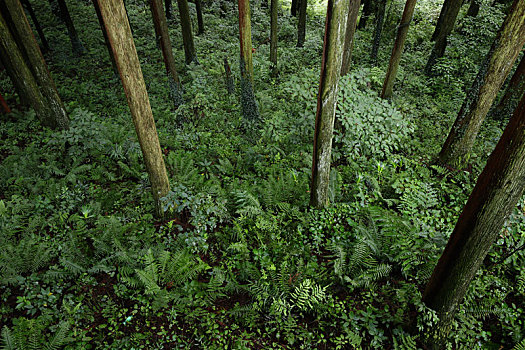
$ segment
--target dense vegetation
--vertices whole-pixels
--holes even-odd
[[[0,322],[3,348],[130,349],[206,348],[263,349],[424,348],[424,334],[437,323],[436,314],[421,302],[421,293],[486,160],[500,136],[504,121],[489,119],[484,123],[468,168],[460,171],[433,163],[482,60],[504,18],[504,5],[483,0],[477,17],[466,16],[464,6],[444,57],[438,60],[431,77],[422,74],[433,44],[429,41],[442,2],[435,0],[420,0],[411,24],[391,102],[378,98],[404,1],[389,1],[376,67],[369,57],[374,27],[372,22],[356,32],[351,73],[341,78],[330,182],[331,207],[319,211],[308,207],[313,132],[326,5],[321,1],[309,2],[304,48],[296,48],[297,18],[289,16],[290,1],[282,1],[279,11],[278,77],[272,77],[269,59],[269,7],[261,1],[252,2],[253,82],[261,120],[243,120],[239,101],[238,20],[234,1],[203,1],[205,32],[194,37],[198,64],[185,65],[178,15],[170,18],[169,27],[186,103],[174,109],[160,51],[156,45],[149,6],[142,0],[129,0],[126,4],[168,171],[172,190],[163,200],[167,220],[155,220],[149,182],[120,81],[114,74],[91,1],[67,1],[86,53],[80,56],[72,53],[64,26],[53,14],[47,1],[32,1],[52,49],[45,57],[71,120],[69,130],[58,131],[43,128],[31,110],[17,108],[17,97],[7,76],[0,72],[0,89],[14,112],[0,117]],[[484,263],[455,318],[448,349],[521,349],[525,347],[525,202],[520,202]],[[236,80],[235,93],[228,94],[223,65],[226,56]],[[197,29],[194,5],[189,8]]]

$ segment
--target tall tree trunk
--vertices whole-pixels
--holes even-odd
[[[21,99],[28,102],[30,106],[34,109],[37,116],[43,125],[53,128],[57,126],[53,111],[38,87],[36,80],[28,66],[21,52],[8,28],[6,21],[4,19],[4,13],[0,13],[0,55],[7,71],[14,85],[17,89]]]
[[[112,66],[112,67],[114,74],[118,75],[118,70],[116,64],[111,47],[107,34],[104,24],[103,20],[97,0],[92,0],[93,6],[94,6],[97,17],[104,39],[105,43]]]
[[[12,31],[16,31],[18,39],[20,38],[19,46],[21,52],[25,53],[26,60],[28,67],[31,71],[42,94],[46,99],[49,107],[52,111],[52,116],[49,117],[50,122],[49,126],[53,128],[65,129],[69,129],[69,120],[64,106],[59,96],[53,80],[49,72],[43,56],[40,50],[29,23],[26,17],[22,6],[18,0],[1,0],[6,6],[13,23]]]
[[[306,30],[306,26],[307,6],[307,0],[300,0],[299,6],[298,31],[297,47],[302,47],[304,46]]]
[[[76,55],[80,55],[85,54],[86,50],[83,45],[79,38],[75,27],[70,15],[69,11],[65,2],[65,0],[57,0],[58,2],[60,13],[60,17],[66,26],[69,37],[72,45],[73,51]]]
[[[161,0],[149,0],[151,10],[156,33],[158,33],[161,50],[162,50],[163,58],[169,81],[170,94],[176,109],[183,103],[182,88],[179,79],[172,51],[171,41],[170,41],[167,23]]]
[[[381,95],[382,98],[391,98],[393,89],[394,82],[396,77],[399,64],[403,50],[409,27],[414,11],[417,0],[407,0],[405,6],[400,24],[398,28],[396,40],[392,52],[383,87]]]
[[[225,73],[224,79],[225,77],[225,84],[227,89],[227,93],[231,95],[234,91],[234,81],[229,64],[227,58],[228,57],[224,57],[224,63],[223,61]]]
[[[345,35],[345,30],[349,7],[349,0],[328,0],[327,9],[320,80],[318,95],[313,148],[313,156],[310,205],[319,208],[326,207],[329,203],[329,182],[331,162],[331,154],[333,131],[338,92],[338,84],[340,76]]]
[[[185,53],[185,58],[186,64],[190,64],[192,62],[198,64],[193,38],[192,28],[190,15],[189,11],[188,0],[177,0],[179,10],[183,40],[184,49]]]
[[[353,48],[354,35],[356,30],[357,21],[361,0],[349,0],[349,8],[348,15],[346,23],[346,28],[343,54],[341,70],[341,76],[345,75],[349,72],[350,68]]]
[[[439,160],[443,163],[459,168],[466,164],[480,127],[498,91],[501,87],[520,51],[525,43],[525,0],[515,0],[510,13],[506,18],[495,39],[485,61],[480,68],[479,72],[463,104],[439,155]]]
[[[523,55],[521,60],[508,85],[504,95],[498,104],[491,113],[491,117],[496,120],[503,121],[507,119],[512,113],[512,112],[516,107],[519,100],[523,94],[525,90],[525,55]]]
[[[291,7],[290,12],[291,10],[291,16],[296,17],[298,5],[299,0],[292,0],[291,3]]]
[[[438,59],[444,56],[445,51],[447,44],[448,37],[452,31],[454,27],[458,14],[462,4],[463,0],[449,0],[446,10],[445,7],[441,12],[445,11],[442,18],[439,31],[435,37],[435,42],[428,61],[425,68],[425,74],[430,75],[433,67]],[[439,26],[439,20],[438,23]]]
[[[240,83],[241,87],[241,99],[242,111],[244,119],[253,123],[257,123],[260,118],[257,103],[255,97],[253,86],[253,73],[252,50],[250,7],[249,0],[238,0],[239,22],[240,46],[240,63],[241,79]]]
[[[359,23],[357,28],[360,29],[364,29],[366,26],[367,21],[370,16],[373,12],[373,10],[376,5],[375,2],[378,0],[364,0],[363,3],[364,3],[363,8],[362,14],[360,18]]]
[[[371,60],[374,65],[377,65],[377,57],[379,49],[381,38],[384,21],[387,0],[378,0],[378,4],[376,14],[376,20],[373,38],[373,43],[371,53]]]
[[[278,8],[279,0],[271,0],[271,18],[270,51],[271,74],[274,78],[277,74],[277,30],[278,32],[277,24]]]
[[[165,0],[165,14],[167,19],[171,19],[171,12],[172,4],[172,0]]]
[[[160,201],[169,191],[169,183],[149,100],[140,65],[124,6],[123,0],[116,0],[110,1],[98,0],[98,2],[119,71],[129,106],[151,184],[153,196],[156,208],[155,212],[158,217],[163,217],[163,209]]]
[[[195,0],[196,9],[198,25],[198,31],[197,35],[203,34],[205,29],[204,30],[204,25],[202,11],[201,0]]]
[[[9,107],[7,103],[1,94],[0,95],[0,104],[2,108],[2,113],[8,114],[11,113],[11,109]]]
[[[475,17],[478,15],[480,8],[480,0],[471,0],[471,2],[468,10],[467,13],[468,16]]]
[[[435,41],[437,37],[437,36],[441,30],[444,18],[445,18],[446,14],[452,0],[444,0],[443,5],[442,5],[438,19],[436,23],[435,29],[432,35],[431,40],[431,41]]]
[[[44,53],[49,51],[49,45],[46,38],[44,34],[41,26],[39,22],[29,1],[30,0],[22,0],[21,2],[23,6],[28,12],[35,26],[37,32],[39,36],[42,43],[42,49]]]
[[[434,332],[437,339],[443,339],[451,328],[452,320],[458,307],[466,293],[471,282],[501,230],[506,219],[515,207],[523,192],[525,184],[525,97],[520,103],[504,132],[495,149],[490,156],[484,169],[479,177],[475,187],[467,202],[444,251],[437,264],[423,294],[423,301],[431,308],[437,311],[440,321]],[[443,349],[439,341],[432,344],[434,348]]]

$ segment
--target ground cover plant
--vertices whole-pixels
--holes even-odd
[[[270,7],[265,0],[251,2],[253,85],[259,118],[247,120],[242,114],[237,5],[230,1],[202,1],[204,32],[193,37],[198,61],[186,65],[177,8],[168,22],[184,103],[175,108],[146,0],[125,1],[168,173],[171,191],[161,199],[164,218],[155,217],[149,179],[119,77],[115,75],[91,1],[66,1],[86,53],[78,55],[70,49],[67,31],[47,1],[31,1],[51,48],[44,56],[71,121],[67,130],[44,129],[33,110],[23,107],[5,71],[0,72],[0,90],[13,112],[0,115],[0,345],[10,349],[427,349],[426,336],[438,321],[436,313],[422,302],[422,293],[486,161],[502,133],[503,121],[489,119],[484,123],[467,168],[461,170],[437,164],[435,158],[504,17],[507,4],[482,0],[479,14],[473,19],[462,9],[444,57],[437,60],[431,77],[423,73],[432,45],[429,41],[441,4],[434,0],[418,1],[405,46],[392,101],[378,97],[404,2],[393,0],[387,4],[376,66],[369,56],[374,36],[374,23],[356,31],[350,74],[340,79],[333,147],[328,209],[314,209],[308,206],[316,106],[322,52],[326,1],[308,2],[305,42],[302,48],[296,48],[297,18],[290,15],[291,1],[279,1],[277,76],[269,62]],[[525,203],[522,199],[509,218],[468,291],[452,323],[445,349],[525,349]],[[226,77],[224,59],[228,59],[234,83]],[[190,15],[197,29],[196,7],[190,2]]]

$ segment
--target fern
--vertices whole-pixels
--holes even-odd
[[[326,297],[326,293],[325,293],[327,286],[322,287],[318,285],[310,279],[306,279],[296,287],[293,293],[291,293],[291,299],[294,301],[293,306],[297,308],[302,311],[309,311],[313,310],[316,306],[324,301]]]
[[[259,201],[255,196],[250,193],[246,191],[236,191],[233,193],[234,197],[235,212],[239,215],[244,216],[251,218],[255,218],[260,215],[264,213],[262,209],[261,205]]]
[[[5,325],[2,329],[1,333],[2,337],[2,350],[16,350],[20,348],[21,347],[17,346],[17,341],[11,330],[6,326]]]
[[[513,350],[525,350],[525,337],[521,342],[517,343],[513,348]]]

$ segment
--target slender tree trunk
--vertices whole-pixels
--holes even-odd
[[[375,1],[379,1],[377,0],[364,0],[364,2],[362,14],[357,28],[359,29],[363,29],[367,26],[366,25],[368,19],[372,13],[375,6]]]
[[[479,177],[475,187],[467,202],[444,251],[437,264],[423,294],[423,301],[431,308],[437,311],[440,321],[434,332],[435,339],[441,339],[445,338],[451,327],[453,317],[458,307],[465,295],[471,282],[501,230],[506,219],[515,207],[523,192],[525,184],[525,97],[520,103],[504,132],[495,149],[490,156],[484,169]],[[440,341],[431,340],[434,349],[442,349]]]
[[[279,0],[271,0],[271,27],[270,54],[271,70],[271,74],[274,78],[277,74],[277,30],[278,32],[277,24],[278,8]]]
[[[244,119],[253,123],[257,123],[260,118],[257,103],[255,97],[253,86],[253,73],[252,50],[250,7],[249,0],[238,0],[239,22],[240,47],[241,95],[241,102]]]
[[[7,114],[11,113],[11,109],[9,107],[7,103],[1,94],[0,95],[0,105],[2,106],[3,112],[3,113]]]
[[[194,45],[192,29],[191,20],[189,11],[188,0],[177,0],[180,15],[182,32],[184,49],[185,53],[185,59],[187,65],[193,62],[198,65],[198,62]]]
[[[104,24],[103,20],[97,0],[92,0],[93,5],[99,22],[99,25],[103,34],[104,39],[105,43],[112,66],[112,67],[114,74],[118,75],[118,71],[111,47]]]
[[[443,163],[459,168],[466,164],[475,140],[481,125],[496,96],[525,42],[525,0],[515,0],[511,10],[500,29],[485,61],[480,68],[479,72],[464,102],[439,155],[439,160]]]
[[[202,11],[201,0],[195,0],[196,9],[198,25],[198,31],[197,35],[203,34],[205,29],[204,30],[204,25]]]
[[[523,55],[521,60],[508,85],[504,95],[498,104],[491,113],[491,117],[496,120],[503,121],[507,119],[512,113],[512,112],[516,107],[519,100],[523,94],[525,90],[525,55]]]
[[[444,2],[441,8],[440,13],[438,19],[436,23],[435,29],[432,35],[431,40],[431,41],[435,41],[437,37],[437,36],[441,30],[444,18],[445,18],[446,14],[451,2],[455,0],[444,0]]]
[[[171,12],[172,4],[172,0],[165,0],[165,11],[166,17],[167,19],[171,19]]]
[[[471,0],[471,2],[468,10],[467,13],[468,16],[475,17],[478,15],[480,8],[480,0]]]
[[[60,17],[66,26],[69,37],[72,45],[73,51],[76,55],[80,55],[85,54],[86,50],[83,45],[79,38],[75,27],[70,15],[69,11],[65,2],[65,0],[57,0],[58,2],[60,13]]]
[[[37,32],[39,36],[42,43],[42,49],[44,53],[49,51],[49,45],[46,38],[44,34],[41,26],[39,22],[29,1],[30,0],[22,0],[21,2],[23,6],[28,12],[35,26]]]
[[[375,26],[373,43],[371,53],[371,60],[374,65],[377,65],[377,57],[379,49],[381,38],[384,20],[386,8],[386,4],[387,0],[378,0],[378,5],[376,13],[376,21]]]
[[[328,0],[326,18],[322,60],[319,89],[318,93],[316,118],[314,135],[313,156],[310,205],[319,208],[326,207],[329,203],[329,182],[331,162],[331,154],[333,131],[338,92],[338,85],[341,69],[346,23],[349,7],[349,0]]]
[[[341,72],[341,76],[346,75],[350,69],[353,46],[354,37],[356,29],[358,15],[361,1],[359,0],[350,0],[349,5],[348,18],[347,16],[344,48],[342,61]]]
[[[14,38],[10,32],[4,19],[4,13],[0,13],[0,55],[5,66],[14,85],[18,90],[19,95],[34,109],[37,116],[43,125],[53,128],[57,126],[53,111],[40,90],[36,80],[28,66],[24,58],[20,49],[17,45]]]
[[[166,70],[168,75],[170,92],[175,108],[178,108],[183,102],[182,89],[176,69],[175,61],[173,56],[171,43],[168,30],[167,21],[162,6],[161,0],[149,0],[151,10],[156,33],[158,33],[159,37],[160,45]]]
[[[234,90],[234,80],[231,71],[230,66],[226,57],[224,59],[225,79],[225,83],[227,90],[228,94],[233,94]]]
[[[463,0],[449,0],[448,6],[441,11],[445,11],[440,25],[438,20],[438,24],[440,27],[439,31],[435,37],[435,43],[432,50],[428,61],[425,68],[425,74],[430,75],[433,67],[438,59],[444,56],[445,51],[447,44],[448,37],[452,31],[454,27]]]
[[[19,45],[21,52],[25,52],[26,61],[43,95],[46,99],[49,107],[52,111],[52,116],[49,117],[50,122],[49,126],[53,128],[65,129],[69,129],[69,120],[64,106],[59,96],[53,80],[49,72],[43,56],[40,50],[29,23],[26,17],[22,6],[18,0],[3,0],[13,21],[13,26],[12,31],[16,31],[17,35],[20,39]]]
[[[405,6],[400,24],[398,28],[396,40],[392,52],[381,95],[382,98],[391,98],[393,89],[394,82],[396,77],[399,64],[403,50],[409,27],[414,11],[417,0],[407,0]]]
[[[119,0],[108,1],[104,0],[98,0],[99,5],[105,25],[108,36],[119,71],[129,106],[149,177],[156,209],[156,216],[163,217],[163,211],[160,199],[169,192],[169,183],[149,100],[140,65],[127,17],[123,1]]]
[[[302,47],[304,46],[306,30],[306,26],[307,6],[307,0],[300,0],[299,6],[298,31],[297,47]]]
[[[291,3],[291,16],[296,17],[298,5],[299,0],[292,0]]]

